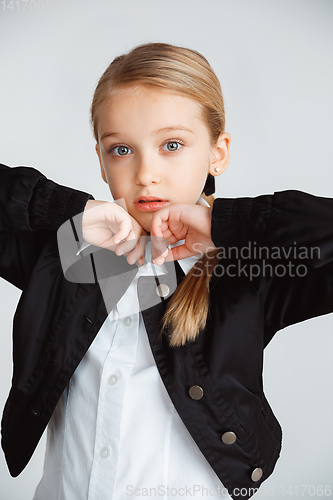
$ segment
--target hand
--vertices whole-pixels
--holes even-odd
[[[163,208],[154,213],[151,224],[152,246],[153,262],[158,265],[162,265],[164,261],[179,260],[191,256],[201,254],[216,248],[211,238],[211,222],[212,208],[198,205],[175,203]],[[184,244],[170,249],[165,248],[170,244],[185,239]],[[165,238],[164,248],[161,242],[161,238]],[[154,238],[155,235],[160,238]]]
[[[82,231],[84,240],[88,243],[114,251],[118,256],[123,254],[127,256],[127,262],[131,265],[137,262],[143,265],[144,259],[143,259],[145,243],[147,234],[134,218],[133,218],[120,206],[113,202],[109,202],[94,200],[88,200],[83,213],[82,222]]]

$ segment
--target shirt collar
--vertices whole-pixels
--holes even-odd
[[[165,275],[167,272],[166,268],[164,264],[160,266],[156,265],[151,262],[151,241],[147,241],[145,248],[145,258],[144,256],[145,263],[138,267],[138,272],[136,278],[140,276]],[[190,256],[190,257],[178,260],[178,262],[185,274],[189,274],[188,273],[195,263],[203,254],[198,255]],[[173,248],[184,244],[185,240],[184,239],[169,245],[169,248]]]

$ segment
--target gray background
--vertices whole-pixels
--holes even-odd
[[[11,11],[7,0],[0,5],[0,110],[1,162],[11,166],[33,166],[57,182],[92,193],[96,199],[111,199],[108,189],[99,176],[99,165],[89,124],[89,106],[94,89],[101,74],[114,57],[143,42],[164,41],[196,49],[207,57],[221,81],[226,107],[226,129],[231,135],[231,160],[227,171],[218,178],[216,196],[221,197],[252,196],[287,189],[297,189],[321,196],[332,197],[332,94],[333,2],[329,0],[176,0],[52,1],[48,12],[33,11],[34,2],[15,2]],[[265,354],[265,392],[284,430],[283,451],[275,470],[255,498],[288,497],[287,488],[291,486],[294,496],[301,496],[301,485],[332,485],[333,466],[332,437],[332,336],[333,314],[290,327],[279,333],[268,347]],[[1,279],[0,409],[2,410],[10,387],[11,373],[11,321],[21,292]],[[35,487],[41,476],[45,443],[43,438],[29,465],[17,479],[10,478],[3,455],[0,455],[0,500],[19,500],[32,498]],[[302,498],[318,498],[311,490],[306,490]]]

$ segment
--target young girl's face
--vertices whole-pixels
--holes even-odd
[[[208,173],[217,175],[215,168],[220,167],[219,174],[226,168],[229,157],[229,134],[222,134],[217,147],[211,148],[209,131],[202,118],[199,104],[192,99],[154,87],[139,85],[119,89],[106,101],[102,104],[98,117],[98,141],[96,149],[100,161],[102,177],[108,183],[114,200],[124,199],[128,213],[138,222],[145,231],[150,232],[150,224],[154,212],[162,207],[172,203],[196,204],[202,192]],[[154,205],[139,202],[140,197],[154,197],[165,202]]]

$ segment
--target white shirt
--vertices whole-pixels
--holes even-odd
[[[147,243],[145,258],[148,263],[138,268],[138,272],[127,290],[105,321],[92,344],[76,370],[57,405],[48,426],[46,452],[43,477],[37,488],[34,500],[123,500],[127,498],[174,499],[195,496],[205,498],[230,498],[221,482],[202,454],[177,413],[160,377],[150,347],[147,333],[139,307],[137,292],[138,277],[153,275],[150,250],[150,243]],[[200,255],[178,261],[186,275]],[[164,274],[165,266],[155,266],[155,274]],[[182,241],[170,246],[181,245]]]

